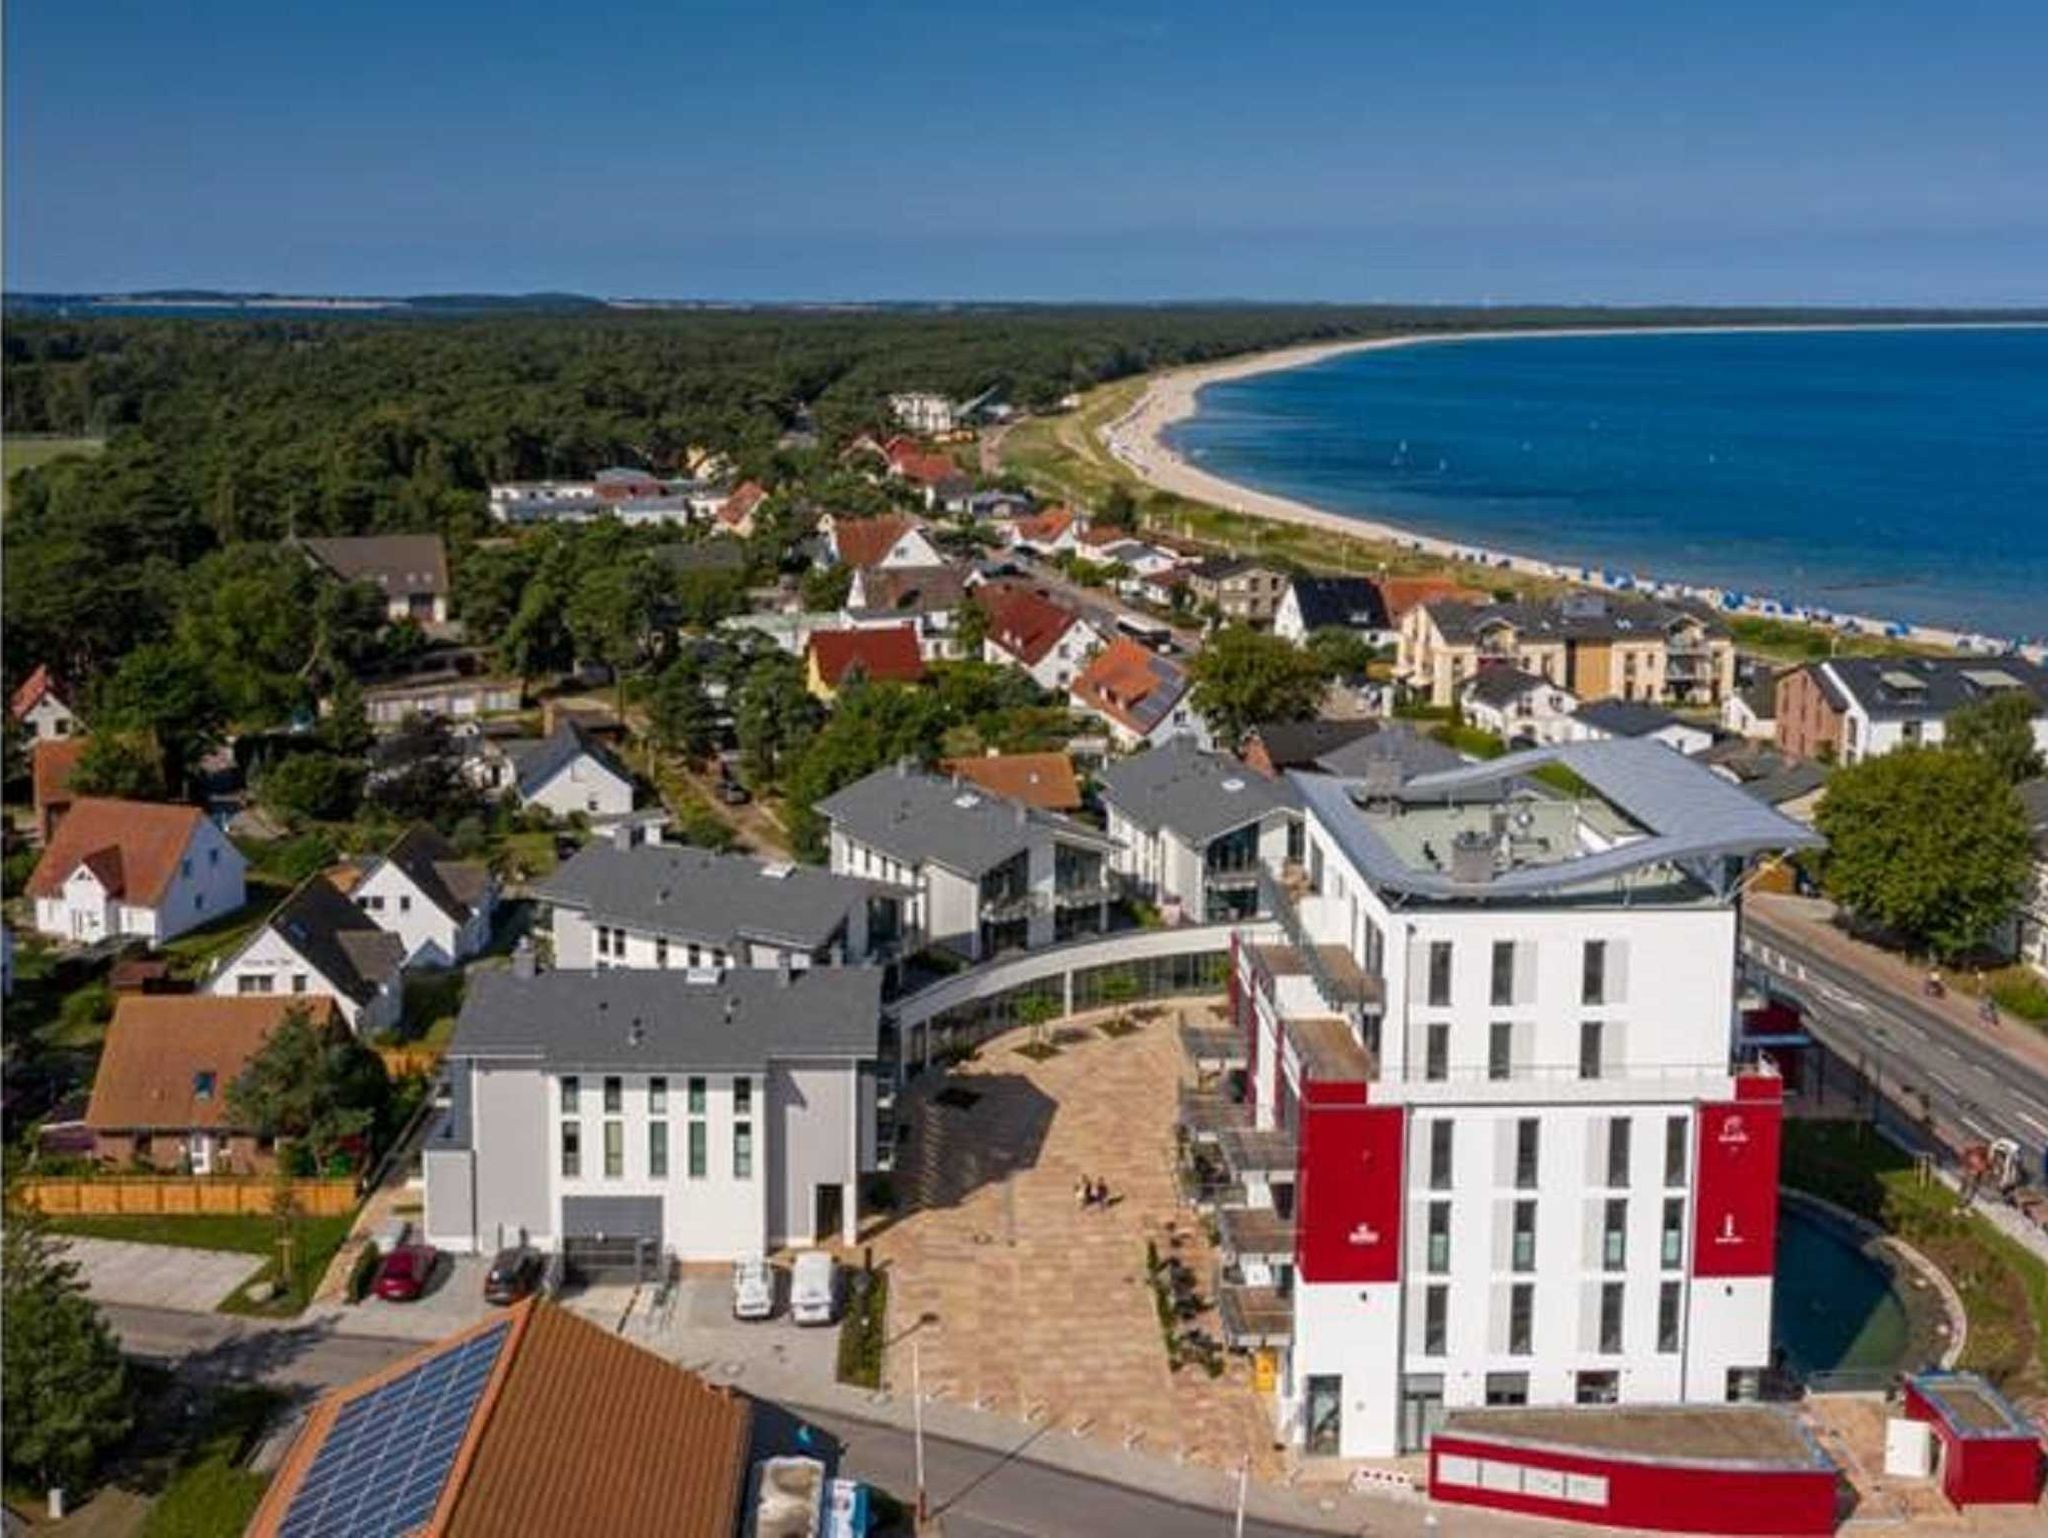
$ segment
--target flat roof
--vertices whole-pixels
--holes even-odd
[[[2038,1434],[2030,1421],[2007,1399],[1978,1374],[1966,1372],[1939,1372],[1914,1375],[1907,1382],[1929,1403],[1953,1430],[1967,1437],[2003,1438],[2016,1437],[2035,1442]]]
[[[1309,1080],[1356,1082],[1376,1077],[1372,1057],[1362,1046],[1346,1021],[1333,1017],[1290,1017],[1284,1026],[1287,1039],[1294,1049]]]
[[[1564,1452],[1587,1452],[1662,1464],[1794,1469],[1834,1469],[1833,1462],[1789,1409],[1763,1404],[1462,1409],[1450,1412],[1442,1426],[1444,1434]]]

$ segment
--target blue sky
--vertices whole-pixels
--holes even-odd
[[[87,290],[185,285],[349,293],[563,289],[613,296],[769,298],[1293,298],[1349,300],[2048,303],[2048,7],[2035,0],[1728,0],[1711,7],[1577,0],[1437,0],[1428,4],[912,4],[298,0],[18,0],[6,8],[4,274],[9,288]]]

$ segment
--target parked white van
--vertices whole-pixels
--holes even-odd
[[[839,1271],[832,1255],[825,1251],[811,1250],[799,1253],[794,1260],[791,1285],[791,1316],[797,1325],[819,1325],[832,1323],[837,1315]]]

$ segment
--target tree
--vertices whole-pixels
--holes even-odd
[[[1094,517],[1096,523],[1109,527],[1128,531],[1136,529],[1139,522],[1139,509],[1136,499],[1127,485],[1119,482],[1110,491]]]
[[[4,1396],[7,1420],[5,1458],[8,1468],[45,1486],[73,1486],[90,1479],[102,1454],[127,1434],[133,1419],[125,1368],[118,1345],[79,1277],[79,1264],[64,1257],[62,1243],[49,1237],[34,1212],[10,1209],[0,1245],[0,1269],[4,1269]]]
[[[1030,1043],[1034,1048],[1045,1049],[1048,1045],[1045,1039],[1045,1027],[1063,1012],[1059,1001],[1048,994],[1033,992],[1018,1001],[1015,1012],[1019,1023],[1025,1025],[1031,1032]]]
[[[439,718],[410,716],[378,746],[376,773],[369,785],[367,799],[376,807],[403,821],[451,822],[476,809],[482,797],[462,775],[460,752],[447,722]]]
[[[365,769],[361,762],[325,752],[302,752],[283,757],[264,771],[255,788],[261,805],[291,821],[345,821],[354,815],[362,796]]]
[[[152,801],[165,799],[169,792],[164,773],[163,754],[149,730],[120,731],[108,730],[96,732],[87,738],[69,782],[75,794]]]
[[[850,596],[853,576],[852,568],[843,565],[812,567],[801,578],[802,601],[806,611],[821,612],[841,609]]]
[[[370,1137],[390,1107],[390,1085],[382,1060],[344,1028],[316,1022],[309,1010],[291,1007],[227,1091],[227,1104],[237,1124],[254,1128],[261,1136],[302,1142],[322,1169],[351,1142]]]
[[[367,753],[374,741],[374,732],[369,722],[363,692],[352,674],[344,674],[337,682],[328,700],[328,708],[315,731],[319,741],[329,752],[345,757],[360,757]]]
[[[1853,915],[1949,958],[1976,946],[2011,915],[2031,865],[2029,828],[2019,800],[1992,761],[1969,752],[1907,748],[1834,772],[1816,813],[1816,826],[1829,840],[1822,873],[1825,889]]]
[[[972,595],[968,595],[954,611],[954,638],[962,658],[979,661],[983,655],[983,645],[988,632],[988,610]]]
[[[1991,763],[2006,783],[2014,785],[2043,773],[2043,758],[2034,738],[2034,718],[2042,707],[2027,690],[2011,689],[1960,706],[1947,717],[1943,744],[1952,750],[1974,754]]]
[[[578,579],[565,609],[565,620],[580,657],[603,662],[613,673],[620,717],[624,717],[624,676],[641,658],[652,629],[661,592],[660,573],[645,556],[636,556],[620,561],[608,561],[588,567]]]
[[[757,788],[776,781],[787,759],[809,739],[821,715],[818,703],[807,691],[801,666],[795,658],[777,650],[760,655],[750,666],[735,698],[735,728],[749,783]]]
[[[657,678],[648,701],[649,723],[656,741],[663,749],[696,759],[709,751],[716,733],[716,715],[704,688],[702,669],[693,656],[684,655],[671,662]]]
[[[1327,680],[1364,676],[1375,657],[1375,648],[1358,632],[1342,626],[1324,626],[1307,637],[1307,653],[1315,659],[1322,676]]]
[[[1194,658],[1190,670],[1193,681],[1192,701],[1196,710],[1206,719],[1220,741],[1235,744],[1255,723],[1309,719],[1314,715],[1326,686],[1318,661],[1281,638],[1232,624],[1217,631]]]
[[[96,720],[106,728],[150,732],[163,752],[163,777],[172,794],[182,794],[199,759],[218,742],[229,715],[204,663],[177,645],[148,642],[132,650],[99,689]]]

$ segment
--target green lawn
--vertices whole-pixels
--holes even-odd
[[[1910,1158],[1864,1123],[1788,1121],[1781,1176],[1785,1185],[1812,1193],[1860,1215],[1914,1246],[1948,1276],[1962,1299],[1970,1327],[1961,1366],[1983,1372],[2012,1394],[2034,1394],[2048,1387],[2048,1265],[1979,1216],[1960,1207],[1956,1195],[1937,1182],[1920,1184]]]
[[[525,832],[505,835],[499,842],[499,867],[514,879],[529,881],[543,879],[554,871],[558,863],[554,832]]]
[[[284,1402],[284,1395],[263,1387],[245,1385],[221,1389],[212,1396],[187,1447],[181,1451],[137,1538],[209,1538],[243,1531],[269,1483],[268,1477],[241,1467]]]
[[[234,951],[254,933],[290,890],[286,883],[252,869],[246,875],[247,900],[244,906],[203,926],[180,935],[160,946],[161,953],[169,960],[174,974],[190,980],[203,976],[211,962]]]
[[[45,1218],[45,1226],[52,1233],[246,1253],[269,1258],[253,1281],[275,1277],[276,1219],[262,1215],[129,1216],[85,1217],[68,1215]],[[295,1247],[293,1287],[275,1301],[259,1305],[247,1299],[241,1289],[219,1306],[225,1312],[270,1316],[294,1316],[304,1308],[353,1224],[354,1214],[331,1217],[302,1217],[293,1221]]]
[[[40,466],[67,455],[90,456],[99,453],[105,445],[103,439],[85,437],[7,437],[0,440],[0,506],[4,506],[4,485],[18,470]]]

